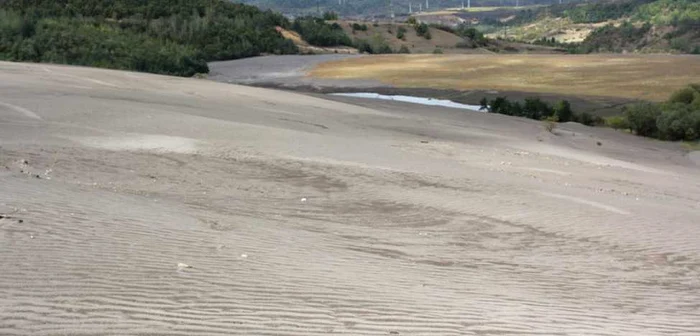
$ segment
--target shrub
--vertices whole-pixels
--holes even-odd
[[[692,108],[696,110],[700,110],[700,92],[699,92],[697,93],[696,93],[693,100],[691,104],[690,104]]]
[[[360,31],[366,31],[368,30],[368,26],[365,24],[363,24],[353,23],[352,26],[353,31],[359,30]]]
[[[673,93],[667,102],[662,104],[640,103],[624,107],[624,118],[610,118],[606,120],[608,125],[615,128],[627,126],[637,134],[641,136],[655,137],[664,140],[686,140],[690,141],[697,140],[700,135],[700,91],[700,84],[692,84],[687,87]]]
[[[465,49],[470,48],[476,48],[476,45],[473,43],[469,41],[460,41],[454,46],[457,48],[461,48]]]
[[[433,52],[433,54],[443,54],[443,50],[440,48],[435,48]]]
[[[398,39],[405,40],[405,34],[407,30],[402,26],[399,26],[397,30],[397,34],[396,36]]]
[[[331,25],[322,20],[311,17],[303,17],[294,21],[293,28],[296,31],[310,44],[323,47],[344,45],[347,46],[351,46],[352,42],[339,25],[335,24]]]
[[[425,37],[427,40],[426,34],[429,34],[429,27],[428,25],[424,23],[419,23],[421,24],[416,24],[414,27],[415,30],[417,35]]]
[[[407,21],[408,24],[415,25],[417,24],[417,21],[415,17],[412,16],[408,18]]]
[[[670,44],[671,48],[672,48],[685,53],[691,53],[693,50],[692,42],[689,38],[685,37],[678,37],[670,39]]]
[[[483,97],[480,101],[480,111],[485,110],[489,111],[489,106],[488,99],[485,97]]]
[[[338,14],[332,11],[328,11],[323,14],[323,19],[328,21],[333,20],[338,20]]]
[[[627,120],[624,116],[613,116],[605,118],[605,125],[612,128],[617,130],[622,129],[630,129],[630,126]]]
[[[394,52],[383,37],[377,32],[370,40],[360,39],[356,39],[354,45],[360,53],[381,54],[390,54]]]
[[[410,54],[410,52],[409,48],[405,45],[401,45],[400,49],[398,51],[399,54]]]
[[[647,33],[651,30],[651,24],[645,24],[638,28],[628,21],[617,27],[611,24],[599,28],[595,30],[585,38],[581,45],[582,52],[595,52],[600,51],[617,52],[625,50],[635,50],[643,47],[646,42],[645,37]]]
[[[592,125],[593,123],[593,117],[590,113],[584,112],[583,112],[576,115],[574,121],[586,125]]]
[[[656,123],[659,138],[663,140],[670,140],[674,141],[681,140],[695,140],[696,135],[700,133],[700,110],[693,111],[689,104],[677,103],[669,104],[662,107],[662,112],[657,118]]]
[[[532,119],[538,120],[552,116],[554,112],[551,106],[539,98],[526,98],[524,103],[522,116]]]
[[[690,104],[694,101],[695,97],[698,92],[692,86],[688,86],[688,87],[681,89],[677,91],[672,94],[668,101],[670,103],[677,103]]]
[[[466,38],[470,40],[477,46],[486,46],[488,43],[488,39],[484,35],[484,34],[475,28],[463,24],[458,27],[456,33],[460,36]]]
[[[559,102],[554,106],[554,114],[557,118],[557,121],[562,122],[567,122],[573,120],[573,112],[570,104],[567,100],[563,100]]]
[[[662,113],[657,105],[649,103],[639,103],[626,107],[624,114],[628,121],[630,129],[638,135],[642,136],[651,137],[657,136],[658,130],[656,120],[660,115]]]
[[[553,134],[556,127],[557,122],[559,121],[557,117],[558,116],[550,116],[543,120],[543,125],[545,129],[545,130]]]
[[[373,53],[372,48],[368,41],[364,39],[355,39],[354,45],[358,50],[358,52],[363,53],[367,53],[371,54]]]
[[[437,29],[450,33],[454,34],[458,34],[458,32],[453,28],[449,26],[441,24],[430,24],[429,27]]]

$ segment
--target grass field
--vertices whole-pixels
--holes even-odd
[[[411,25],[405,24],[391,24],[383,23],[376,26],[365,22],[345,21],[340,21],[339,23],[348,36],[353,39],[358,38],[360,39],[371,40],[377,35],[381,36],[384,41],[386,41],[393,50],[399,50],[403,44],[409,49],[411,53],[431,53],[437,48],[441,49],[446,53],[476,53],[480,51],[469,49],[459,49],[454,46],[463,39],[451,33],[437,29],[430,29],[432,38],[429,40],[417,35],[415,29]],[[351,23],[367,24],[367,31],[353,31]],[[405,28],[405,35],[403,40],[396,37],[399,27]]]
[[[319,78],[350,79],[373,79],[398,87],[412,87],[466,90],[496,90],[586,96],[593,96],[660,101],[666,99],[674,91],[690,83],[700,82],[700,56],[645,55],[390,55],[355,58],[321,64],[311,71],[310,75]]]

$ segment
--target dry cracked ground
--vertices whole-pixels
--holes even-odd
[[[563,123],[551,134],[534,121],[453,109],[316,96],[187,79],[75,67],[0,63],[0,335],[11,335],[503,335],[700,335],[700,167],[676,144],[662,143],[610,130]]]

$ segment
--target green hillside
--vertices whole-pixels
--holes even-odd
[[[319,12],[332,11],[345,16],[386,16],[389,12],[389,0],[241,0],[245,3],[282,12],[286,14],[297,15],[311,14]],[[517,3],[521,6],[544,5],[548,5],[553,4],[554,0],[472,0],[470,4],[474,7],[479,7],[516,6]],[[413,12],[418,11],[420,3],[425,10],[426,8],[426,0],[391,0],[392,5],[395,13],[409,13],[409,3],[411,3]],[[429,0],[427,11],[434,11],[449,8],[459,8],[463,4],[468,4],[468,0]],[[564,2],[581,2],[584,0],[567,0]]]
[[[566,34],[567,29],[585,30],[586,23],[595,28],[577,46],[568,46],[577,52],[659,52],[700,53],[700,1],[694,0],[618,0],[593,3],[556,5],[548,7],[524,10],[507,20],[496,18],[487,21],[491,26],[500,27],[508,26],[520,38],[528,40],[541,40],[546,41]]]
[[[297,49],[292,42],[283,38],[276,30],[275,26],[290,27],[290,22],[280,14],[260,10],[256,7],[215,0],[0,0],[0,60],[61,63],[140,71],[183,76],[209,72],[206,61],[232,59],[258,55],[262,53],[296,53]]]

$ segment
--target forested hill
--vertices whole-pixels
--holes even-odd
[[[700,53],[700,0],[609,0],[595,3],[558,5],[544,8],[529,9],[521,11],[505,24],[512,26],[537,27],[539,22],[546,22],[548,18],[559,18],[557,29],[551,35],[561,34],[561,30],[566,28],[564,24],[587,24],[608,23],[587,36],[580,48],[583,52],[621,52],[625,51],[654,52],[665,52]]]
[[[184,76],[208,72],[207,61],[231,59],[254,56],[264,53],[297,53],[296,46],[277,32],[276,26],[287,28],[291,26],[290,22],[280,14],[269,11],[262,11],[256,7],[219,0],[0,0],[0,60],[43,62],[92,66]]]
[[[449,8],[457,8],[469,4],[468,0],[419,0],[297,0],[240,0],[245,3],[280,11],[286,14],[299,15],[330,11],[338,13],[342,16],[354,16],[358,15],[377,16],[388,16],[390,1],[396,14],[409,12],[409,2],[412,6],[411,8],[415,13],[419,8],[419,3],[425,10],[427,2],[428,10],[434,11]],[[551,5],[559,0],[471,0],[471,6],[476,7],[515,6]],[[599,0],[562,0],[563,3],[579,3]]]

